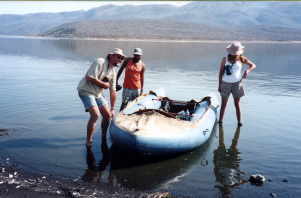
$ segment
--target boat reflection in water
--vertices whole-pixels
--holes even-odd
[[[172,185],[173,183],[183,179],[190,171],[194,166],[199,166],[199,164],[205,164],[207,153],[211,143],[214,138],[216,131],[216,127],[214,127],[211,136],[207,142],[199,148],[191,152],[177,156],[173,156],[169,158],[164,159],[156,157],[157,158],[152,158],[148,156],[144,158],[142,156],[136,155],[132,153],[127,154],[123,152],[117,151],[113,148],[112,153],[112,175],[117,179],[118,183],[127,188],[133,188],[137,190],[153,190],[168,185]]]
[[[81,179],[90,183],[104,184],[110,187],[114,186],[123,187],[138,190],[153,190],[163,186],[170,185],[184,177],[195,166],[203,165],[204,167],[207,166],[206,156],[208,156],[209,148],[213,140],[216,133],[216,127],[214,127],[211,136],[207,142],[199,148],[191,152],[177,156],[172,156],[162,159],[162,158],[147,156],[141,156],[140,154],[130,153],[118,150],[113,147],[108,147],[106,138],[102,138],[101,144],[102,156],[98,163],[91,148],[87,148],[87,153],[86,157],[87,167]]]
[[[237,127],[232,142],[231,146],[227,149],[224,142],[224,131],[222,126],[219,126],[219,143],[218,147],[214,152],[214,173],[216,178],[216,182],[217,182],[216,186],[220,191],[222,197],[230,197],[232,189],[248,181],[244,178],[245,174],[240,170],[240,163],[241,159],[240,157],[240,153],[237,147],[238,142],[240,134],[241,127]]]

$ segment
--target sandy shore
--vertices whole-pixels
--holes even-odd
[[[106,41],[127,42],[153,42],[174,43],[229,43],[233,41],[234,40],[192,40],[184,39],[186,40],[172,39],[146,39],[126,38],[102,38],[96,37],[98,38],[90,37],[85,38],[79,37],[52,37],[32,36],[16,36],[0,35],[0,38],[10,38],[31,39],[52,40],[93,40]],[[246,43],[265,43],[286,44],[301,44],[301,41],[295,40],[285,40],[281,41],[265,40],[240,40],[241,42]]]

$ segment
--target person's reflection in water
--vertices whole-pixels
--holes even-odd
[[[106,135],[102,135],[102,144],[101,142],[102,158],[97,165],[97,163],[93,152],[91,147],[87,147],[87,153],[86,158],[87,166],[88,166],[83,176],[82,175],[82,180],[87,181],[85,182],[98,183],[100,182],[105,183],[112,183],[111,178],[110,156],[111,156],[107,143]],[[102,133],[105,134],[107,133]]]
[[[226,149],[224,142],[224,134],[223,127],[219,125],[219,144],[218,148],[214,152],[214,171],[217,183],[216,187],[221,191],[222,197],[231,197],[231,190],[235,187],[247,182],[243,179],[244,173],[240,169],[239,164],[240,166],[240,153],[237,148],[238,141],[240,134],[240,127],[237,127],[232,143],[229,149]]]

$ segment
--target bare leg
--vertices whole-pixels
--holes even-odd
[[[112,118],[111,112],[110,111],[108,107],[106,106],[101,106],[103,107],[99,107],[99,110],[103,117],[101,125],[102,133],[102,138],[106,138],[106,135],[110,121]]]
[[[99,163],[99,171],[104,171],[109,163],[111,159],[111,155],[109,147],[108,147],[106,135],[108,130],[109,122],[110,124],[111,119],[103,119],[102,124],[102,139],[101,144],[102,158],[100,162]],[[110,172],[111,174],[111,171]]]
[[[125,96],[126,92],[124,88],[122,94],[122,103],[119,111],[121,111],[126,107],[128,98],[126,97]]]
[[[219,119],[219,123],[222,123],[223,121],[223,119],[226,107],[228,101],[228,97],[222,97],[222,101],[220,113]]]
[[[128,100],[127,100],[123,102],[122,103],[120,110],[121,111],[126,107],[128,103],[134,100],[135,99],[131,100],[130,99]]]
[[[239,105],[240,99],[240,97],[236,98],[234,98],[234,100],[236,111],[236,115],[238,123],[238,126],[242,126],[241,119],[240,104]]]
[[[126,107],[127,103],[122,102],[120,109],[121,112],[125,107]]]
[[[94,106],[89,109],[90,117],[90,118],[87,124],[87,136],[86,140],[87,146],[90,146],[92,142],[92,137],[96,127],[96,123],[98,119],[100,114],[97,106]]]

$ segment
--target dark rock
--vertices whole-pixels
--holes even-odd
[[[288,182],[288,180],[287,179],[283,179],[282,182]]]
[[[274,198],[278,197],[276,193],[270,193],[270,196]]]
[[[249,181],[251,184],[258,185],[262,185],[266,180],[264,176],[259,174],[253,174],[255,175],[251,175],[249,179]]]

